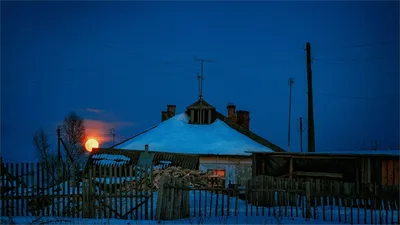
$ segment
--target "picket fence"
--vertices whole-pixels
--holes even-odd
[[[341,195],[339,191],[332,190],[343,190],[351,185],[338,182],[329,182],[330,191],[326,192],[321,191],[323,180],[308,180],[286,179],[262,176],[251,180],[242,188],[232,184],[229,188],[197,187],[191,187],[181,179],[167,176],[161,179],[159,193],[156,219],[165,220],[173,220],[193,216],[207,217],[216,216],[273,216],[278,218],[289,217],[300,217],[308,219],[355,224],[399,224],[399,199],[393,192],[398,194],[399,186],[388,187],[369,184],[375,188],[366,195]]]
[[[153,181],[152,172],[154,167],[146,166],[136,166],[128,165],[116,167],[101,167],[97,166],[87,167],[82,163],[69,168],[64,165],[58,166],[42,163],[1,163],[1,199],[0,204],[1,216],[57,216],[74,217],[135,219],[140,220],[154,218],[153,206],[154,198]]]
[[[309,180],[282,179],[262,177],[250,180],[245,187],[230,184],[228,188],[210,185],[206,187],[199,187],[191,186],[188,181],[181,178],[164,176],[158,181],[154,179],[154,166],[144,166],[122,165],[114,167],[86,166],[81,164],[70,167],[36,163],[0,163],[1,187],[1,197],[0,202],[1,216],[42,216],[104,218],[115,218],[135,220],[172,220],[194,216],[198,217],[221,216],[251,216],[298,217],[355,224],[363,223],[368,224],[399,224],[399,199],[394,193],[398,193],[398,187],[385,187],[374,184],[369,186],[369,192],[355,192],[345,193],[336,190],[346,190],[345,185],[338,183],[334,185],[322,185],[323,181]],[[153,184],[159,184],[158,192]]]

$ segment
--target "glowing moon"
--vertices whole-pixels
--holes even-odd
[[[93,139],[90,139],[86,141],[85,146],[86,150],[90,152],[91,152],[93,148],[98,148],[99,146],[99,144],[97,140]]]

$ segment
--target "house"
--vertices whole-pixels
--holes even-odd
[[[132,163],[140,163],[140,158],[142,154],[153,155],[153,163],[157,164],[163,161],[167,161],[174,165],[187,167],[192,167],[218,175],[226,178],[226,184],[230,183],[228,182],[242,184],[246,180],[251,178],[251,168],[252,162],[251,153],[246,152],[254,150],[261,152],[284,152],[284,150],[276,145],[257,135],[250,130],[250,113],[247,111],[236,111],[236,106],[232,104],[227,105],[227,117],[220,113],[211,105],[202,98],[186,108],[186,112],[175,114],[176,105],[167,105],[167,110],[161,113],[161,123],[132,137],[116,145],[111,149],[100,149],[102,156],[99,156],[100,152],[94,153],[92,159],[97,159],[95,163],[98,165],[112,165],[113,158],[124,156],[124,160],[132,159]],[[114,155],[108,158],[104,151]],[[185,163],[188,159],[190,163]]]
[[[346,182],[379,184],[387,186],[399,186],[399,162],[400,150],[363,150],[345,151],[337,150],[339,151],[321,152],[266,152],[252,151],[253,155],[253,163],[252,176],[267,175],[277,177],[283,177],[291,175],[295,177],[303,177],[332,179]],[[282,162],[278,165],[273,163],[273,160],[277,161],[278,158]],[[290,169],[290,160],[292,160],[292,169]]]

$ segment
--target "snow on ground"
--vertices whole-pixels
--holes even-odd
[[[236,216],[221,216],[217,217],[196,217],[185,219],[169,221],[143,220],[131,220],[109,219],[88,219],[76,218],[54,217],[13,217],[11,221],[2,217],[2,224],[6,223],[23,224],[91,224],[128,224],[126,225],[135,224],[146,224],[150,225],[167,224],[234,224],[294,224],[337,224],[330,222],[323,222],[315,220],[294,219],[280,218],[269,216],[250,217]]]
[[[142,134],[115,147],[118,149],[143,149],[146,144],[148,144],[151,151],[155,151],[177,153],[206,154],[240,155],[251,155],[250,153],[246,153],[245,151],[256,150],[266,152],[271,152],[272,150],[256,142],[228,126],[226,123],[218,119],[214,123],[207,125],[201,125],[189,124],[189,118],[185,113],[181,113],[163,122],[156,127]],[[196,150],[193,150],[193,146],[197,146]]]
[[[269,221],[277,217],[282,218],[287,218],[285,224],[292,222],[297,223],[304,220],[305,209],[299,206],[298,208],[289,206],[271,207],[258,207],[247,204],[247,217],[246,214],[246,201],[234,198],[234,197],[229,198],[229,206],[228,204],[228,196],[204,191],[201,191],[201,196],[199,191],[190,191],[190,213],[192,217],[199,216],[199,210],[202,217],[218,218],[230,221],[225,223],[237,223],[241,224],[246,223],[245,217],[252,223],[261,224],[265,223],[259,220],[255,221],[254,218],[263,218]],[[399,211],[395,210],[382,211],[359,208],[339,207],[335,206],[320,206],[315,209],[311,207],[311,218],[315,218],[320,223],[321,221],[338,223],[339,221],[349,223],[351,222],[351,215],[355,224],[364,223],[365,219],[367,224],[374,223],[393,224],[399,221]],[[146,198],[143,198],[137,202],[135,198],[127,198],[123,195],[122,198],[111,198],[108,196],[105,198],[97,198],[95,202],[97,208],[91,210],[96,213],[95,218],[102,218],[106,217],[115,218],[115,213],[123,215],[128,214],[127,219],[136,219],[136,213],[139,220],[145,220],[145,209],[147,208],[149,219],[155,218],[157,206],[158,192],[153,192],[153,203],[149,201],[141,206],[139,210],[132,213],[126,213]],[[111,215],[108,209],[104,215],[104,208],[99,207],[104,200],[113,211]],[[55,206],[55,209],[61,209],[66,208],[67,204],[62,201],[60,206]],[[191,221],[183,220],[179,220],[174,222],[184,224]],[[202,222],[212,224],[212,219]],[[226,218],[229,212],[230,217]],[[52,212],[51,206],[49,211]],[[237,210],[235,206],[237,202]],[[218,200],[218,208],[217,205],[217,198]]]

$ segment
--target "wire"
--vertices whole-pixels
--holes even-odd
[[[345,49],[358,48],[371,47],[380,45],[384,45],[392,43],[395,43],[395,41],[380,41],[382,42],[370,43],[361,44],[351,45],[342,45],[341,47]]]
[[[398,57],[386,57],[378,56],[376,57],[370,57],[358,58],[354,58],[342,59],[344,58],[338,59],[329,59],[313,58],[313,60],[318,61],[334,63],[339,63],[354,62],[361,61],[378,60],[383,60],[394,59],[398,59]]]
[[[316,93],[314,94],[319,95],[333,97],[343,98],[352,99],[365,100],[376,101],[381,100],[383,99],[373,98],[365,97],[353,96],[339,95],[335,94],[321,93]],[[390,98],[383,98],[386,99],[392,99]]]

